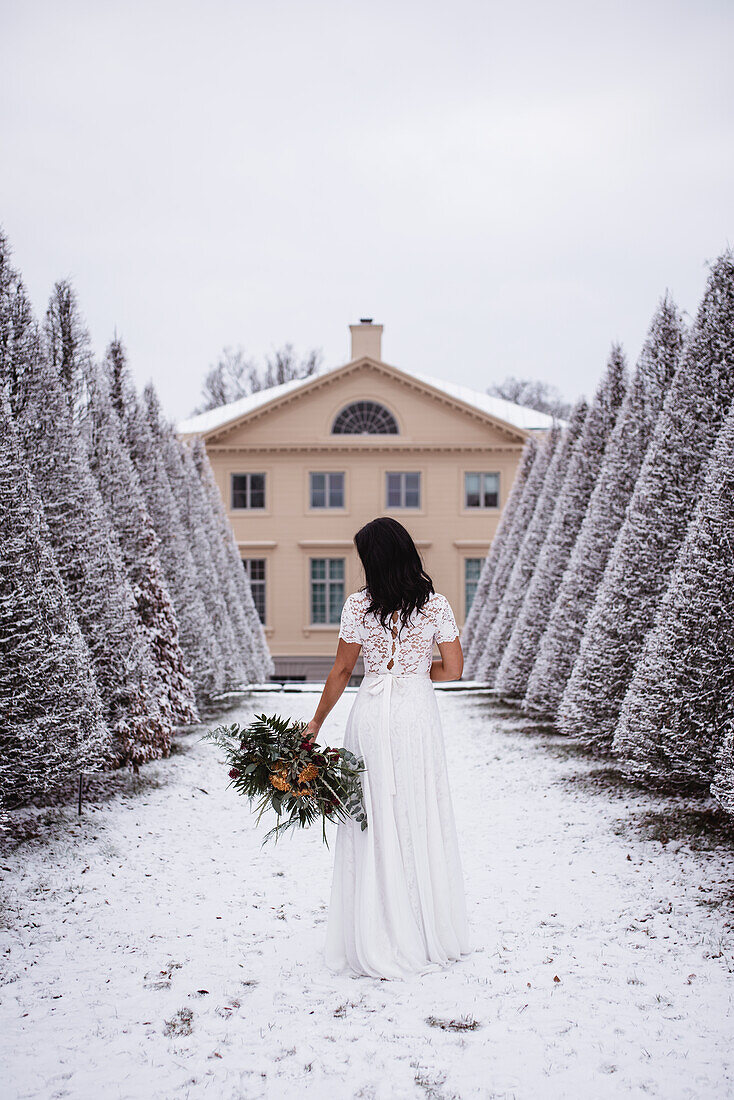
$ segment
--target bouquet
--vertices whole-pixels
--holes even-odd
[[[363,760],[344,748],[323,748],[304,737],[308,723],[260,713],[247,728],[235,724],[208,731],[202,738],[214,741],[224,752],[232,786],[252,803],[257,800],[258,823],[265,809],[273,809],[279,817],[285,816],[265,836],[262,843],[292,827],[310,825],[320,818],[322,823],[322,837],[328,848],[325,825],[327,820],[334,822],[354,817],[364,830],[368,825],[362,798],[360,775],[365,769]]]

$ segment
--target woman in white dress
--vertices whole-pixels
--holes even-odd
[[[366,761],[362,784],[368,826],[364,831],[354,819],[338,824],[324,958],[329,969],[382,978],[404,978],[443,968],[471,951],[463,877],[447,770],[442,728],[433,682],[461,678],[463,657],[455,619],[447,597],[435,592],[410,534],[397,520],[381,516],[359,529],[354,540],[364,569],[366,586],[348,597],[343,606],[336,658],[306,736],[314,739],[349,680],[361,648],[365,672],[347,720],[344,746]],[[433,662],[433,640],[437,642],[442,659]]]

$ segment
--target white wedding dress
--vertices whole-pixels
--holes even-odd
[[[434,640],[446,642],[460,635],[447,597],[435,592],[401,631],[398,613],[394,611],[390,628],[383,628],[375,614],[362,617],[370,601],[367,591],[352,592],[343,607],[339,637],[361,643],[365,672],[347,719],[344,746],[366,761],[361,783],[369,827],[364,831],[354,819],[338,823],[324,957],[328,969],[384,978],[405,978],[443,968],[471,950],[463,878],[448,777],[442,727],[430,671]]]

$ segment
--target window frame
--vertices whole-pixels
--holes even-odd
[[[462,511],[469,514],[493,512],[501,511],[502,501],[502,475],[500,470],[488,470],[464,469],[462,479]],[[482,478],[493,477],[497,479],[497,489],[496,493],[497,503],[493,505],[486,505],[481,502],[484,495]],[[468,500],[467,477],[476,476],[480,479],[479,486],[479,494],[480,502],[476,505],[469,505]]]
[[[332,417],[329,432],[333,436],[359,437],[366,436],[375,436],[379,438],[385,436],[393,437],[401,434],[399,418],[382,400],[375,397],[362,397],[352,399],[340,405]],[[395,431],[365,432],[336,432],[335,428],[338,421],[349,409],[361,405],[371,405],[383,410],[389,420],[395,427]]]
[[[307,502],[309,511],[334,513],[335,512],[346,512],[347,476],[347,470],[309,470],[307,476]],[[313,503],[313,476],[324,476],[325,480],[325,504],[319,505]],[[334,505],[328,503],[331,492],[331,481],[332,477],[341,477],[342,483],[341,489],[342,493],[342,504]]]
[[[424,500],[423,470],[398,470],[384,468],[384,479],[383,498],[385,511],[416,512],[422,512]],[[406,490],[406,479],[408,475],[418,475],[418,504],[405,504]],[[401,477],[401,504],[389,504],[389,495],[388,478],[397,475]]]
[[[263,470],[246,471],[239,470],[230,472],[230,490],[229,503],[231,512],[264,513],[268,512],[268,502],[267,471]],[[254,506],[249,503],[252,495],[252,485],[251,480],[253,476],[261,476],[263,480],[263,486],[262,490],[263,502],[261,506]],[[248,503],[244,505],[235,505],[235,491],[239,492],[242,490],[235,490],[235,479],[241,477],[248,478],[246,495]]]
[[[464,592],[464,622],[467,619],[476,596],[476,591],[486,556],[477,558],[466,555],[463,559],[463,579],[462,577]],[[468,571],[468,563],[473,562],[478,563],[478,569],[476,579],[472,582],[474,586],[474,590],[471,603],[468,600],[468,593],[470,581],[467,575]]]
[[[346,557],[342,555],[309,555],[308,559],[309,597],[309,627],[318,627],[339,628],[343,606],[346,599],[346,580],[347,566]],[[323,621],[314,618],[314,583],[324,584],[324,602],[326,617]],[[330,597],[331,585],[341,584],[341,597],[338,610],[333,620],[328,617],[332,604]],[[314,569],[313,562],[322,561],[327,563],[324,579],[314,578]],[[331,567],[329,563],[340,562],[342,567],[342,578],[333,578],[329,575]]]
[[[262,592],[262,611],[261,622],[263,626],[268,626],[268,620],[267,612],[268,604],[268,560],[266,557],[260,558],[242,557],[243,567],[247,574],[253,596],[253,601],[259,616],[258,604],[255,595],[256,591]],[[253,579],[248,565],[254,562],[262,562],[263,570],[263,577]]]

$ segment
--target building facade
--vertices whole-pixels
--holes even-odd
[[[202,435],[231,522],[275,663],[275,679],[323,680],[333,662],[342,607],[346,596],[364,584],[364,575],[352,540],[357,529],[376,516],[393,515],[410,531],[437,591],[447,595],[461,628],[470,606],[478,576],[509,493],[525,441],[530,434],[544,434],[552,422],[547,416],[456,384],[397,368],[381,360],[382,327],[367,320],[351,326],[352,356],[347,363],[265,390],[183,422],[177,426],[180,436]],[[354,674],[362,675],[361,656]]]

